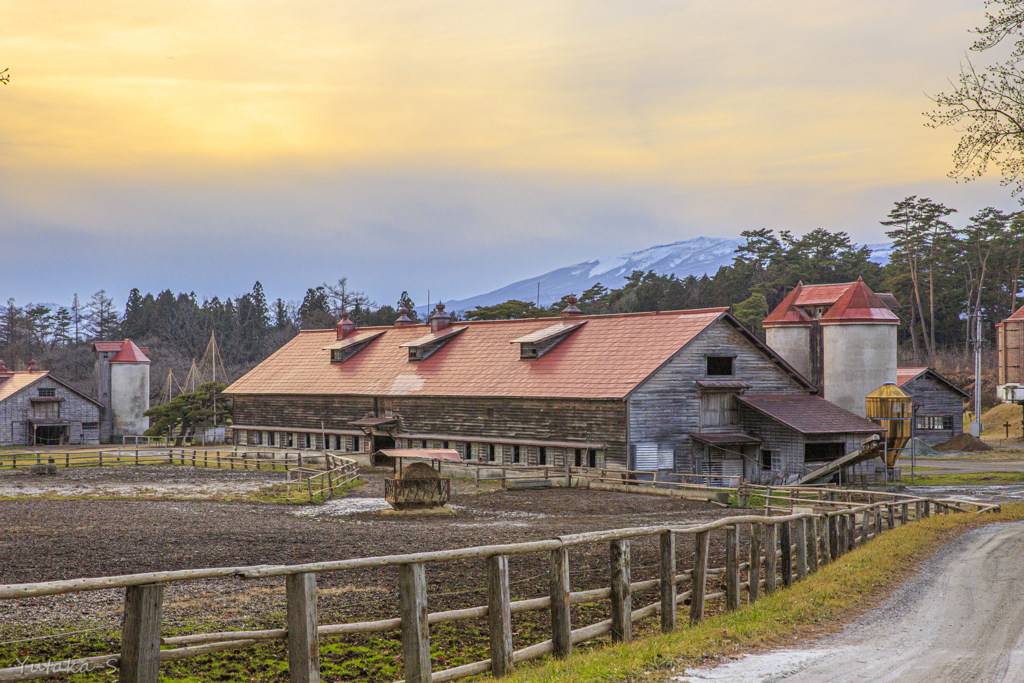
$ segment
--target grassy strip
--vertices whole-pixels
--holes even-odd
[[[915,475],[914,486],[949,486],[972,485],[1007,484],[1024,482],[1024,473],[1016,472],[971,472],[942,474],[940,470],[930,469],[923,475]],[[909,483],[909,479],[905,477],[903,483]]]
[[[889,592],[904,580],[912,569],[947,542],[966,531],[990,523],[1024,520],[1024,504],[1004,505],[1002,514],[977,516],[961,514],[936,516],[889,532],[826,567],[802,582],[734,612],[710,618],[694,628],[685,628],[670,634],[639,639],[628,645],[617,645],[561,660],[553,660],[522,668],[508,681],[565,683],[622,680],[662,680],[674,669],[697,663],[703,658],[733,654],[739,649],[777,645],[785,638],[810,633],[825,623],[840,621],[844,615],[867,605],[871,600]]]

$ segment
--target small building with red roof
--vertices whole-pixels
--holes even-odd
[[[99,402],[52,375],[49,371],[38,368],[33,359],[26,370],[10,371],[0,359],[0,446],[23,446],[93,444],[100,444],[99,420],[102,408]]]
[[[898,317],[891,310],[897,306],[891,294],[875,294],[859,277],[855,283],[805,285],[801,281],[763,322],[768,345],[811,381],[825,399],[863,417],[866,413],[866,396],[882,385],[896,380],[896,362]]]
[[[149,348],[136,345],[130,338],[119,342],[97,341],[93,343],[94,363],[97,397],[103,408],[100,424],[101,441],[105,442],[118,441],[125,435],[141,435],[149,426],[149,418],[143,414],[149,409],[150,387],[150,369]]]
[[[441,304],[426,324],[412,324],[403,314],[393,327],[358,328],[346,317],[332,330],[305,330],[224,391],[233,398],[233,438],[240,447],[303,448],[369,453],[390,449],[454,449],[462,459],[479,464],[577,466],[648,472],[765,478],[760,450],[773,450],[772,471],[795,474],[803,471],[803,440],[791,439],[776,444],[772,429],[752,434],[742,424],[739,397],[751,395],[809,397],[817,391],[806,378],[734,318],[727,308],[590,316],[582,315],[571,299],[561,318],[453,322]],[[832,441],[859,447],[856,437],[833,433]],[[855,421],[858,429],[875,429],[855,416],[831,406]]]

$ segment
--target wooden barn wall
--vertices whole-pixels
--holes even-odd
[[[901,388],[912,396],[915,402],[923,404],[917,410],[918,417],[933,416],[952,416],[952,430],[917,430],[917,435],[921,440],[930,445],[942,443],[963,432],[963,397],[949,388],[948,386],[926,374],[904,384]]]
[[[69,422],[69,444],[99,444],[100,435],[98,430],[83,431],[83,423],[98,423],[100,419],[100,407],[82,397],[58,382],[48,377],[44,377],[38,381],[0,402],[0,446],[15,445],[29,445],[32,437],[26,421],[33,419],[32,397],[38,397],[38,388],[54,388],[56,397],[65,399],[60,405],[60,420]]]
[[[805,437],[799,432],[747,406],[740,405],[740,425],[743,431],[762,439],[756,462],[744,462],[744,474],[748,481],[769,483],[773,477],[777,481],[782,477],[803,472]],[[771,473],[761,469],[760,455],[761,449],[774,451]]]
[[[687,471],[692,447],[687,433],[700,431],[700,391],[695,381],[703,379],[728,379],[741,380],[751,384],[748,394],[805,394],[806,390],[753,345],[740,331],[727,321],[718,321],[705,330],[635,391],[629,398],[629,443],[653,442],[671,445],[674,452],[676,471]],[[707,377],[705,357],[709,356],[735,356],[732,377]]]
[[[523,463],[536,464],[539,452],[536,446],[529,446],[531,441],[562,441],[604,444],[603,463],[609,467],[626,467],[626,405],[620,400],[477,398],[447,397],[392,396],[376,398],[378,409],[385,404],[388,414],[398,419],[398,436],[403,440],[396,446],[420,445],[418,435],[442,437],[458,443],[448,445],[464,451],[464,442],[481,444],[476,460],[487,461],[487,439],[515,440],[524,443],[521,459]],[[236,424],[316,432],[320,431],[322,419],[325,430],[352,430],[351,421],[374,415],[375,398],[362,396],[235,395],[234,399],[234,420]],[[498,444],[495,461],[511,465],[512,451],[510,444]],[[548,464],[563,464],[564,450],[548,447],[547,456]],[[443,441],[427,439],[426,447],[441,447]]]

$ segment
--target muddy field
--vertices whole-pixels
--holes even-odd
[[[381,511],[384,471],[363,472],[368,482],[346,497],[317,506],[231,503],[211,500],[77,499],[25,497],[0,501],[0,583],[14,583],[174,569],[265,564],[285,564],[544,539],[563,534],[623,527],[703,521],[737,513],[711,504],[658,497],[584,490],[478,491],[473,481],[454,480],[451,516],[404,516]],[[283,579],[248,581],[229,579],[168,585],[165,596],[165,630],[170,632],[283,626]],[[66,631],[86,627],[110,634],[119,624],[123,591],[106,591],[0,603],[0,639],[7,641],[45,628]],[[222,471],[162,466],[71,470],[45,485],[61,487],[72,497],[83,486],[121,491],[127,482],[138,491],[196,487],[276,484],[283,474]],[[390,568],[319,575],[321,624],[397,616],[397,569]],[[430,564],[427,568],[430,611],[485,604],[484,564],[481,560]],[[441,667],[472,660],[486,650],[485,623],[469,622],[435,628]],[[606,586],[609,579],[607,543],[573,548],[570,559],[574,591]],[[539,597],[548,593],[547,554],[512,557],[510,563],[513,598]],[[325,662],[335,658],[342,668],[372,652],[394,651],[393,633],[372,637],[349,637],[325,646]],[[658,577],[657,537],[632,541],[633,581]],[[547,638],[547,615],[541,612],[518,616],[517,648]],[[365,677],[382,680],[395,674],[400,662],[373,656]],[[580,625],[606,618],[607,604],[577,606],[575,617]],[[41,478],[3,473],[0,488],[8,497],[19,482],[29,491]],[[680,538],[679,565],[688,568],[692,555],[691,538]],[[713,559],[724,554],[724,534],[712,534]],[[634,607],[657,600],[653,593],[635,595]]]

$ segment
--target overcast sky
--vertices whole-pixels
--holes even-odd
[[[982,0],[962,0],[545,2],[266,0],[0,2],[0,68],[10,67],[11,84],[0,88],[0,299],[60,302],[104,288],[122,305],[130,287],[238,296],[261,279],[270,298],[299,299],[307,287],[344,276],[380,303],[392,303],[405,288],[416,302],[471,296],[559,266],[702,235],[734,237],[751,228],[847,230],[860,243],[884,240],[878,221],[907,193],[928,196],[970,213],[989,204],[1012,210],[1017,205],[994,180],[958,185],[946,177],[957,133],[924,127],[929,100],[956,73],[984,13]]]

